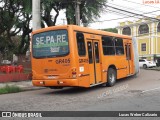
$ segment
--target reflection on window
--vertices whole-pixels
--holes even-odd
[[[119,55],[123,55],[124,54],[123,39],[119,38],[110,37],[104,36],[106,37],[102,37],[102,39],[103,51],[104,55],[115,55],[115,54]]]
[[[91,42],[87,42],[88,50],[89,63],[93,63],[92,50],[92,46]]]
[[[122,34],[127,35],[131,35],[131,31],[130,27],[127,27],[123,29]]]
[[[77,33],[76,36],[77,40],[78,52],[79,56],[83,56],[86,55],[86,51],[85,46],[84,37],[83,33]]]
[[[116,38],[114,39],[115,43],[116,54],[119,55],[123,55],[124,53],[123,41],[124,40],[120,38]]]
[[[139,26],[139,32],[138,30],[139,34],[144,34],[149,33],[149,28],[147,24],[144,24]]]
[[[131,60],[131,46],[129,45],[125,45],[126,57],[127,60]]]
[[[98,42],[95,42],[95,51],[96,63],[99,63],[99,53]]]
[[[114,37],[110,37],[104,36],[106,37],[102,37],[102,41],[103,51],[104,55],[115,55],[114,43],[113,38]]]

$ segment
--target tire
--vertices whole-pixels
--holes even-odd
[[[146,69],[147,67],[146,63],[145,65],[144,63],[143,68]]]
[[[110,87],[111,87],[112,85],[113,87],[116,82],[117,75],[116,74],[116,70],[112,68],[109,68],[108,70],[107,77],[107,81],[106,85]]]

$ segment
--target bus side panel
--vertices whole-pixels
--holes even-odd
[[[106,70],[107,72],[110,66],[115,66],[116,67],[117,75],[117,79],[119,79],[127,76],[127,69],[126,71],[127,67],[126,69],[127,63],[125,56],[125,55],[121,56],[104,56],[103,59],[103,64],[102,62],[103,66],[103,72],[104,70],[102,77],[103,75],[103,81],[106,81],[107,77],[107,73]]]
[[[79,61],[78,66],[78,76],[79,86],[82,87],[89,87],[90,85],[90,76],[89,71],[90,71],[88,67],[88,61],[87,57],[81,57],[80,59],[79,57],[78,63]]]
[[[119,79],[123,78],[127,76],[127,66],[128,62],[127,64],[125,53],[123,56],[118,56],[114,57],[116,58],[115,64],[117,71],[117,79]]]
[[[76,65],[77,72],[78,86],[81,87],[88,87],[90,86],[89,79],[90,81],[89,71],[88,62],[87,51],[85,56],[79,56],[78,53],[78,49],[77,42],[76,33],[78,32],[74,32],[73,36],[74,40],[74,46],[73,44],[74,48],[73,46],[72,49],[74,52],[74,59],[75,57],[74,61]]]

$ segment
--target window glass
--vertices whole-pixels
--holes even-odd
[[[95,60],[96,58],[96,63],[99,63],[99,53],[98,42],[95,42],[95,58],[96,56]]]
[[[129,45],[125,45],[126,57],[127,60],[131,60],[131,46]]]
[[[141,51],[146,51],[146,43],[142,43],[141,46]]]
[[[114,39],[115,43],[116,54],[119,55],[123,55],[124,53],[123,41],[124,40],[120,38],[116,38]]]
[[[147,24],[143,24],[145,25],[140,25],[139,28],[139,34],[144,34],[149,33],[149,28]]]
[[[92,46],[91,42],[87,42],[88,50],[89,63],[93,63],[92,50]]]
[[[34,54],[32,54],[34,58],[48,58],[60,56],[64,56],[68,54],[69,54],[69,45],[68,34],[67,30],[56,30],[54,31],[48,31],[36,34],[34,34],[32,40],[33,38],[32,45],[32,53]]]
[[[127,27],[123,29],[122,34],[127,35],[131,35],[131,28],[129,27]]]
[[[114,44],[113,37],[109,37],[106,36],[102,37],[102,41],[103,51],[104,55],[115,55],[115,51]]]
[[[78,52],[79,56],[83,56],[86,55],[86,51],[85,46],[84,37],[83,33],[76,33],[77,44],[78,48]]]
[[[145,62],[145,60],[139,60],[139,62]]]
[[[160,23],[159,21],[157,28],[157,32],[160,32]]]

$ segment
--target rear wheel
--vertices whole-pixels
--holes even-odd
[[[116,83],[116,78],[117,74],[116,76],[116,70],[112,68],[110,68],[108,69],[107,80],[107,84],[106,85],[111,87],[112,86]]]
[[[143,68],[146,69],[147,67],[146,63],[145,65],[144,63]]]

